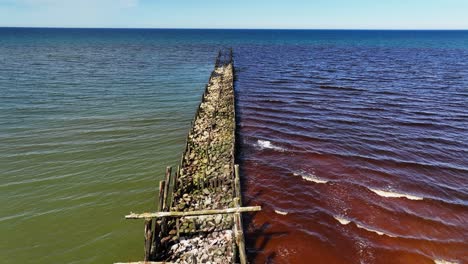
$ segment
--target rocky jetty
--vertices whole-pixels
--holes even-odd
[[[172,174],[171,166],[167,168],[165,180],[161,181],[159,187],[159,194],[157,198],[159,211],[154,213],[130,214],[125,219],[145,219],[145,254],[144,261],[162,261],[166,263],[234,263],[238,261],[242,264],[246,263],[245,249],[241,213],[261,210],[260,206],[242,207],[238,164],[235,166],[235,122],[234,71],[232,56],[232,51],[225,53],[219,53],[215,68],[210,77],[187,138],[185,150],[175,174]]]
[[[230,208],[234,206],[234,176],[235,121],[233,78],[233,66],[231,62],[227,64],[221,63],[216,66],[211,76],[187,140],[187,147],[182,159],[179,175],[173,191],[173,199],[170,211],[187,211]],[[197,217],[181,217],[178,224],[176,220],[169,220],[168,225],[168,237],[162,238],[171,242],[169,242],[163,257],[166,261],[178,263],[233,263],[235,256],[235,242],[233,234],[233,215],[225,214]]]

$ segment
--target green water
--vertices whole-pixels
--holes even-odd
[[[2,32],[0,44],[0,168],[0,263],[109,263],[143,259],[143,221],[123,219],[130,212],[154,211],[158,182],[163,177],[166,166],[178,163],[188,129],[206,82],[213,67],[216,49],[200,47],[193,53],[193,47],[179,47],[157,34],[147,37],[134,33],[115,36],[112,32],[101,36],[67,31],[36,35],[34,30],[15,35]]]

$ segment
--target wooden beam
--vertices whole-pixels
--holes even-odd
[[[174,264],[171,262],[161,262],[145,261],[139,261],[135,262],[123,262],[113,263],[116,264]]]
[[[175,211],[171,212],[166,212],[144,213],[140,214],[132,213],[124,217],[127,219],[148,219],[152,218],[173,217],[198,216],[202,215],[225,214],[229,214],[247,212],[261,211],[261,206],[252,206],[250,207],[241,207],[221,209],[207,210],[194,211],[178,212]]]

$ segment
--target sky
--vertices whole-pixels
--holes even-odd
[[[468,29],[468,0],[282,0],[216,0],[58,0],[0,0],[0,27],[79,27],[144,28],[236,28],[321,29]]]

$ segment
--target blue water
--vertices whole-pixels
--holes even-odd
[[[122,220],[126,213],[152,210],[158,181],[163,175],[165,166],[177,164],[189,125],[211,70],[218,48],[233,47],[236,59],[240,147],[239,163],[243,164],[246,196],[251,204],[263,204],[265,211],[245,223],[251,232],[268,222],[265,232],[286,234],[266,239],[257,232],[250,235],[248,250],[252,262],[263,263],[273,255],[278,263],[301,263],[300,259],[312,257],[319,263],[387,263],[389,258],[404,263],[431,263],[435,260],[466,261],[468,213],[468,123],[468,62],[468,31],[261,30],[100,29],[0,28],[0,262],[45,263],[104,263],[142,259],[142,223]],[[420,200],[386,197],[388,192],[424,198]],[[388,191],[381,197],[370,190]],[[342,226],[336,218],[352,221]],[[290,212],[286,215],[276,214],[274,210]],[[380,235],[372,230],[391,235]]]

